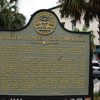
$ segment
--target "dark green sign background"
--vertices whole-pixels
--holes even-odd
[[[0,31],[0,95],[18,95],[39,96],[60,96],[85,95],[89,95],[89,85],[90,57],[90,34],[88,33],[82,33],[72,32],[67,30],[62,27],[57,18],[56,15],[49,11],[43,10],[43,11],[39,11],[34,14],[31,19],[31,20],[28,25],[24,28],[20,30],[14,31]],[[43,15],[39,13],[43,12]],[[44,14],[47,13],[49,14]]]

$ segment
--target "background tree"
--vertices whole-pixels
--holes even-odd
[[[17,6],[18,0],[0,0],[0,30],[13,30],[18,29],[23,27],[25,23],[25,16],[22,14],[18,12],[18,7]]]
[[[69,17],[69,16],[74,18],[76,20],[80,20],[82,12],[83,6],[83,0],[59,0],[59,1],[61,5],[61,10],[60,8],[61,16],[62,17]]]
[[[99,43],[100,41],[100,0],[59,0],[59,1],[61,5],[61,10],[60,8],[61,16],[64,17],[69,17],[69,16],[73,17],[77,22],[78,19],[79,21],[81,17],[84,13],[84,17],[85,23],[89,23],[90,20],[93,20],[93,18],[96,18],[99,23],[99,27],[98,25],[99,31],[98,30],[99,38]]]

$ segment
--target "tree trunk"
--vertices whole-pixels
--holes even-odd
[[[98,29],[99,29],[98,31],[99,39],[98,37],[99,43],[100,45],[100,16],[98,16],[98,24],[99,22]]]

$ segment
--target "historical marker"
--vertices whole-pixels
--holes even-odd
[[[0,95],[3,96],[3,95],[8,96],[6,95],[15,96],[66,96],[77,97],[82,96],[86,97],[90,96],[90,34],[85,32],[86,33],[80,32],[72,32],[65,29],[61,26],[57,17],[53,12],[46,10],[40,10],[33,15],[30,21],[26,27],[22,29],[14,31],[0,31]]]

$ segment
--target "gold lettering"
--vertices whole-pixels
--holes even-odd
[[[49,37],[48,40],[51,41],[70,41],[81,42],[85,42],[85,38],[73,37]]]
[[[45,37],[41,36],[25,36],[25,38],[24,36],[25,40],[45,40]]]
[[[1,39],[8,40],[21,40],[21,36],[13,35],[5,35],[1,37],[3,38]]]

